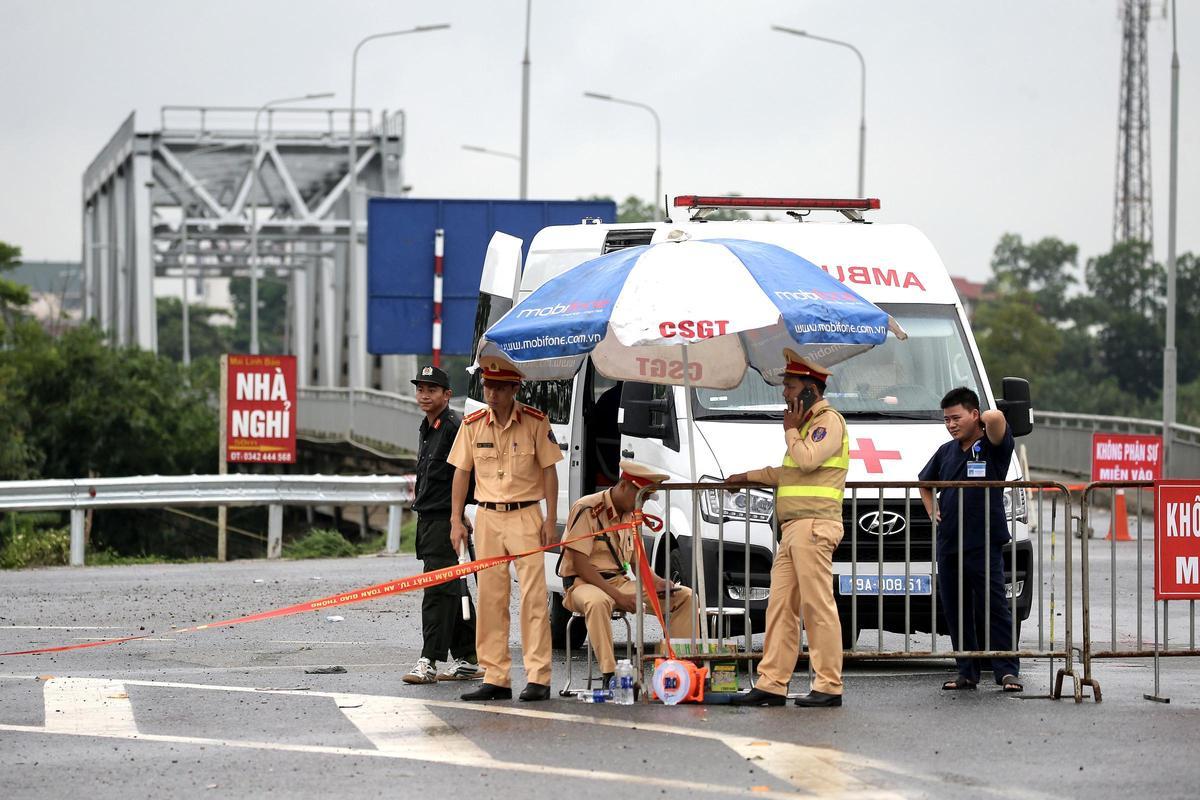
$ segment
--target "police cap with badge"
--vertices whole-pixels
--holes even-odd
[[[418,376],[410,381],[414,385],[418,385],[424,383],[439,386],[446,389],[450,389],[450,382],[447,373],[438,367],[430,365],[425,365],[418,371]]]

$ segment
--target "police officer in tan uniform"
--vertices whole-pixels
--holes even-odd
[[[785,348],[786,365],[783,396],[788,406],[783,419],[787,448],[782,465],[729,476],[728,482],[776,485],[776,512],[782,525],[782,539],[772,567],[764,649],[755,687],[731,701],[736,705],[777,706],[785,704],[788,685],[799,654],[801,619],[808,633],[810,658],[814,674],[810,693],[797,698],[795,704],[802,707],[842,706],[842,651],[839,616],[833,595],[832,555],[843,537],[842,501],[849,462],[849,445],[844,418],[823,399],[829,372]]]
[[[475,475],[477,511],[474,534],[478,559],[525,552],[556,541],[558,482],[555,465],[563,455],[543,412],[515,401],[523,376],[508,362],[497,357],[481,358],[484,399],[488,407],[465,417],[447,460],[456,470],[452,486],[451,540],[457,552],[468,536],[461,519],[472,471]],[[476,650],[480,666],[485,670],[484,682],[477,690],[461,695],[464,700],[511,699],[511,656],[508,643],[510,623],[510,588],[508,568],[491,568],[478,573],[478,617],[476,629]],[[543,556],[539,555],[514,561],[520,588],[520,624],[527,685],[518,698],[524,701],[546,700],[550,697],[551,643]],[[547,515],[543,519],[540,502],[545,499]]]
[[[637,569],[634,537],[641,533],[629,528],[565,544],[560,569],[566,591],[563,603],[567,609],[583,615],[591,643],[606,683],[616,671],[610,621],[614,609],[629,613],[636,612],[636,586],[633,570]],[[632,521],[639,490],[666,481],[668,477],[634,461],[621,461],[619,481],[607,490],[580,498],[571,509],[564,541]],[[689,638],[696,619],[692,592],[687,588],[670,584],[670,637]],[[654,586],[643,589],[665,595],[668,582],[655,574]]]

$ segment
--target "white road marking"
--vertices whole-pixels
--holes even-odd
[[[132,630],[132,627],[122,626],[59,626],[37,625],[8,625],[6,626],[0,626],[0,630],[5,630],[9,629],[18,630]]]
[[[946,785],[945,779],[869,757],[849,754],[834,749],[729,735],[714,731],[615,718],[606,718],[509,706],[466,704],[460,702],[290,689],[264,690],[251,687],[141,680],[54,678],[46,681],[47,727],[0,724],[0,731],[87,736],[270,750],[405,759],[552,776],[613,782],[647,787],[753,797],[794,798],[794,793],[698,782],[495,760],[427,709],[431,707],[660,733],[720,742],[780,780],[821,798],[896,798],[900,793],[876,789],[849,773],[871,770],[918,783]],[[372,750],[341,747],[138,733],[125,689],[126,685],[250,693],[269,693],[334,699],[348,719],[378,748]],[[1031,791],[979,786],[973,788],[979,794],[1044,800],[1048,795]],[[52,694],[58,709],[69,708],[69,714],[51,714]],[[53,716],[65,717],[52,723]]]
[[[102,679],[70,678],[52,678],[43,685],[46,730],[50,732],[105,736],[136,736],[137,730],[132,707],[123,683]]]

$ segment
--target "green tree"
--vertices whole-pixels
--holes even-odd
[[[0,331],[12,324],[15,310],[25,306],[29,303],[30,299],[28,288],[0,276]],[[0,273],[12,270],[20,265],[21,248],[17,246],[0,241]]]
[[[977,343],[995,392],[999,396],[1000,383],[1003,377],[1024,377],[1030,380],[1033,387],[1039,386],[1051,375],[1058,360],[1062,339],[1059,330],[1037,310],[1032,292],[1013,292],[981,305],[976,312],[973,322]]]
[[[220,310],[200,305],[189,305],[189,329],[191,357],[193,361],[209,358],[216,358],[225,353],[230,352],[234,329],[228,325],[214,325],[211,320]],[[156,302],[157,311],[158,350],[160,355],[176,361],[182,361],[182,301],[177,297],[159,297]]]
[[[1055,237],[1047,237],[1026,245],[1018,234],[1006,233],[1001,238],[994,251],[991,263],[994,277],[988,288],[993,292],[1003,294],[1018,292],[1028,292],[1043,315],[1052,320],[1066,319],[1068,310],[1067,293],[1076,281],[1070,271],[1078,262],[1078,246],[1068,244]]]
[[[259,353],[278,354],[283,353],[288,304],[288,284],[286,279],[261,273],[258,282]],[[230,280],[230,289],[235,311],[235,323],[231,341],[232,352],[248,353],[250,349],[250,279],[239,277]]]

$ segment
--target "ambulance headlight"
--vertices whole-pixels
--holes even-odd
[[[1010,488],[1004,490],[1003,494],[1004,512],[1006,517],[1011,519],[1015,517],[1015,519],[1023,523],[1027,523],[1028,519],[1027,504],[1027,494],[1025,488]],[[1015,499],[1015,513],[1014,510],[1014,497]]]
[[[770,521],[774,511],[774,498],[771,492],[761,489],[738,490],[710,489],[701,492],[701,512],[705,521],[715,523],[730,520],[744,520],[748,518],[752,521],[765,523]],[[719,479],[709,476],[703,476],[700,482],[718,482]]]

